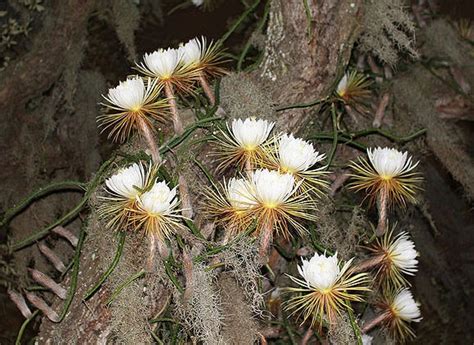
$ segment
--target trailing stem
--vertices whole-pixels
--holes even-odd
[[[139,129],[147,144],[150,150],[154,163],[158,165],[162,162],[158,147],[155,142],[153,134],[149,126],[142,118],[138,117],[138,125]]]
[[[165,94],[169,102],[170,107],[171,111],[173,124],[174,128],[174,131],[176,135],[180,135],[184,133],[183,125],[179,116],[176,100],[174,93],[173,87],[169,82],[165,82],[164,85]]]
[[[380,236],[384,235],[387,229],[387,220],[388,214],[387,216],[388,210],[387,211],[388,204],[388,194],[385,188],[380,190],[380,193],[377,198],[377,201],[379,213],[379,218],[378,225],[376,231],[376,236],[380,237]]]
[[[204,92],[209,100],[211,106],[214,106],[216,102],[215,96],[207,80],[203,74],[201,73],[199,76],[199,80]]]

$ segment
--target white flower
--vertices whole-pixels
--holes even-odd
[[[120,169],[118,172],[106,180],[105,183],[110,192],[124,198],[129,199],[134,199],[141,194],[141,190],[145,188],[146,180],[146,175],[144,165],[136,163],[128,167]]]
[[[374,168],[380,176],[384,179],[389,179],[410,171],[415,168],[418,164],[418,162],[415,164],[412,163],[412,158],[408,156],[408,152],[401,152],[395,149],[385,148],[381,148],[380,147],[373,149],[367,149],[368,157]]]
[[[162,182],[158,182],[148,191],[139,197],[138,202],[139,207],[153,216],[162,216],[171,214],[171,213],[178,203],[178,199],[176,197],[176,187],[171,190],[163,180]]]
[[[174,73],[180,64],[182,60],[182,51],[178,49],[169,48],[167,49],[160,49],[150,54],[146,53],[144,56],[144,65],[145,66],[141,65],[142,69],[148,70],[152,74],[156,77],[163,79],[167,79],[171,77]]]
[[[389,248],[388,254],[393,264],[397,267],[403,272],[407,274],[412,275],[417,272],[417,268],[418,260],[415,258],[418,256],[418,252],[415,250],[415,246],[414,242],[409,239],[407,234],[408,233],[404,232],[400,234]]]
[[[373,337],[366,334],[364,334],[361,336],[362,344],[365,345],[372,345],[372,343]]]
[[[336,91],[339,96],[343,97],[346,92],[348,80],[348,75],[346,72],[339,82],[337,86]]]
[[[200,41],[198,38],[191,39],[185,44],[180,46],[179,49],[181,51],[183,62],[187,65],[196,65],[200,63],[205,53],[206,49],[206,41],[203,36]]]
[[[230,203],[234,208],[241,209],[247,209],[256,204],[257,202],[251,192],[250,188],[248,181],[241,179],[232,178],[229,182],[227,187],[228,199]]]
[[[278,145],[278,154],[281,168],[285,171],[292,172],[290,173],[305,171],[307,170],[317,162],[324,159],[324,155],[314,150],[313,145],[299,138],[294,138],[292,134],[289,135],[285,134],[280,137]]]
[[[191,0],[192,3],[197,7],[201,6],[204,2],[204,0]]]
[[[256,200],[266,208],[276,208],[286,201],[295,192],[295,182],[294,177],[290,174],[281,174],[277,171],[271,171],[267,169],[260,169],[253,172],[251,176],[252,186]]]
[[[391,306],[392,311],[396,317],[408,322],[420,322],[422,319],[421,314],[419,309],[419,305],[416,301],[415,303],[412,293],[406,288],[400,291],[395,297]]]
[[[125,81],[120,82],[118,86],[114,88],[109,89],[107,97],[104,97],[113,105],[121,109],[132,111],[138,111],[143,105],[146,101],[148,95],[148,91],[141,77],[136,76],[132,78]]]
[[[337,253],[333,256],[326,256],[325,254],[319,255],[316,253],[309,261],[302,259],[302,266],[298,266],[298,270],[300,274],[304,279],[309,286],[323,292],[331,289],[337,281],[341,272],[338,264]]]
[[[234,119],[231,126],[232,128],[231,132],[236,141],[240,146],[246,150],[254,150],[266,141],[274,125],[274,122],[269,122],[265,120],[257,120],[252,118],[248,118],[243,121],[240,119]]]

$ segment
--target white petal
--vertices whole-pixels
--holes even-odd
[[[171,213],[177,204],[178,201],[176,197],[176,187],[171,190],[163,180],[162,182],[156,182],[154,186],[148,191],[139,197],[138,201],[139,207],[145,211],[153,215],[167,215]]]
[[[204,37],[201,37],[201,39],[197,38],[192,39],[185,44],[180,46],[179,49],[181,51],[184,64],[189,65],[196,65],[200,63],[206,51],[206,41]]]
[[[171,77],[181,63],[183,54],[182,50],[170,48],[165,50],[161,49],[149,54],[148,53],[144,55],[144,64],[146,68],[158,78],[165,79]]]
[[[277,171],[271,171],[267,169],[260,169],[253,172],[251,176],[252,187],[252,191],[255,195],[255,199],[266,207],[277,207],[286,201],[295,193],[295,182],[294,177],[290,174],[281,174]]]
[[[111,193],[126,199],[134,199],[141,194],[140,189],[145,188],[146,178],[145,167],[141,164],[136,163],[128,167],[121,169],[115,174],[106,180],[105,183],[108,189]]]
[[[315,163],[324,159],[324,155],[320,155],[319,152],[315,151],[313,145],[299,138],[294,138],[292,134],[288,135],[284,133],[280,138],[278,144],[278,154],[281,168],[285,171],[293,172],[300,172],[305,171],[312,167]]]
[[[400,291],[395,298],[392,305],[392,308],[397,317],[403,320],[410,322],[418,322],[422,320],[421,315],[419,308],[419,304],[415,302],[411,291],[406,288]]]
[[[232,178],[229,182],[227,186],[227,191],[228,199],[231,205],[236,208],[241,209],[246,209],[250,208],[256,204],[257,202],[252,192],[250,183],[247,180],[241,179]]]
[[[367,152],[370,161],[372,165],[379,175],[384,178],[390,178],[398,176],[401,174],[406,173],[414,169],[418,163],[412,165],[412,158],[408,156],[408,152],[401,152],[395,149],[387,148],[382,148],[378,147],[374,149],[368,149]]]
[[[252,150],[256,148],[265,142],[268,138],[269,134],[274,126],[274,122],[269,122],[265,120],[257,120],[248,118],[243,121],[240,119],[236,119],[232,121],[231,129],[229,129],[238,144],[243,148]]]
[[[389,249],[389,256],[395,266],[396,266],[403,272],[407,274],[413,275],[417,271],[418,259],[417,261],[418,252],[416,251],[414,242],[410,240],[407,233],[403,232],[397,237],[391,245]]]
[[[332,288],[338,279],[341,272],[338,264],[337,255],[327,256],[325,254],[319,255],[317,253],[308,261],[302,260],[302,266],[298,267],[300,273],[308,284],[310,286],[318,290],[323,291]]]
[[[146,95],[146,88],[144,82],[142,78],[137,76],[126,80],[119,83],[117,87],[109,89],[107,97],[105,97],[109,102],[119,108],[127,110],[135,110],[141,108],[145,101]]]

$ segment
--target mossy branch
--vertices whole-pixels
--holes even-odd
[[[115,269],[119,262],[122,255],[124,245],[126,236],[126,232],[122,231],[124,232],[119,232],[118,237],[118,243],[116,252],[114,258],[105,273],[102,275],[97,284],[87,291],[83,299],[85,301],[89,300],[100,288],[110,275]]]
[[[9,224],[10,221],[36,200],[53,193],[66,191],[70,190],[79,191],[85,191],[86,184],[75,181],[62,181],[60,182],[54,182],[44,187],[39,188],[39,189],[27,197],[23,200],[16,206],[6,211],[3,219],[0,224],[0,228],[1,228]]]

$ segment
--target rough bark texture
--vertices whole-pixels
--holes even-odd
[[[332,87],[338,76],[342,76],[350,56],[353,44],[359,33],[362,10],[362,1],[324,1],[308,0],[311,20],[309,22],[306,15],[303,1],[290,1],[274,0],[272,4],[272,8],[269,22],[264,60],[256,74],[272,91],[273,101],[277,104],[283,105],[308,102],[325,96]],[[285,128],[290,131],[298,131],[302,129],[308,120],[308,111],[300,110],[290,110],[284,112],[278,121],[285,124]]]

